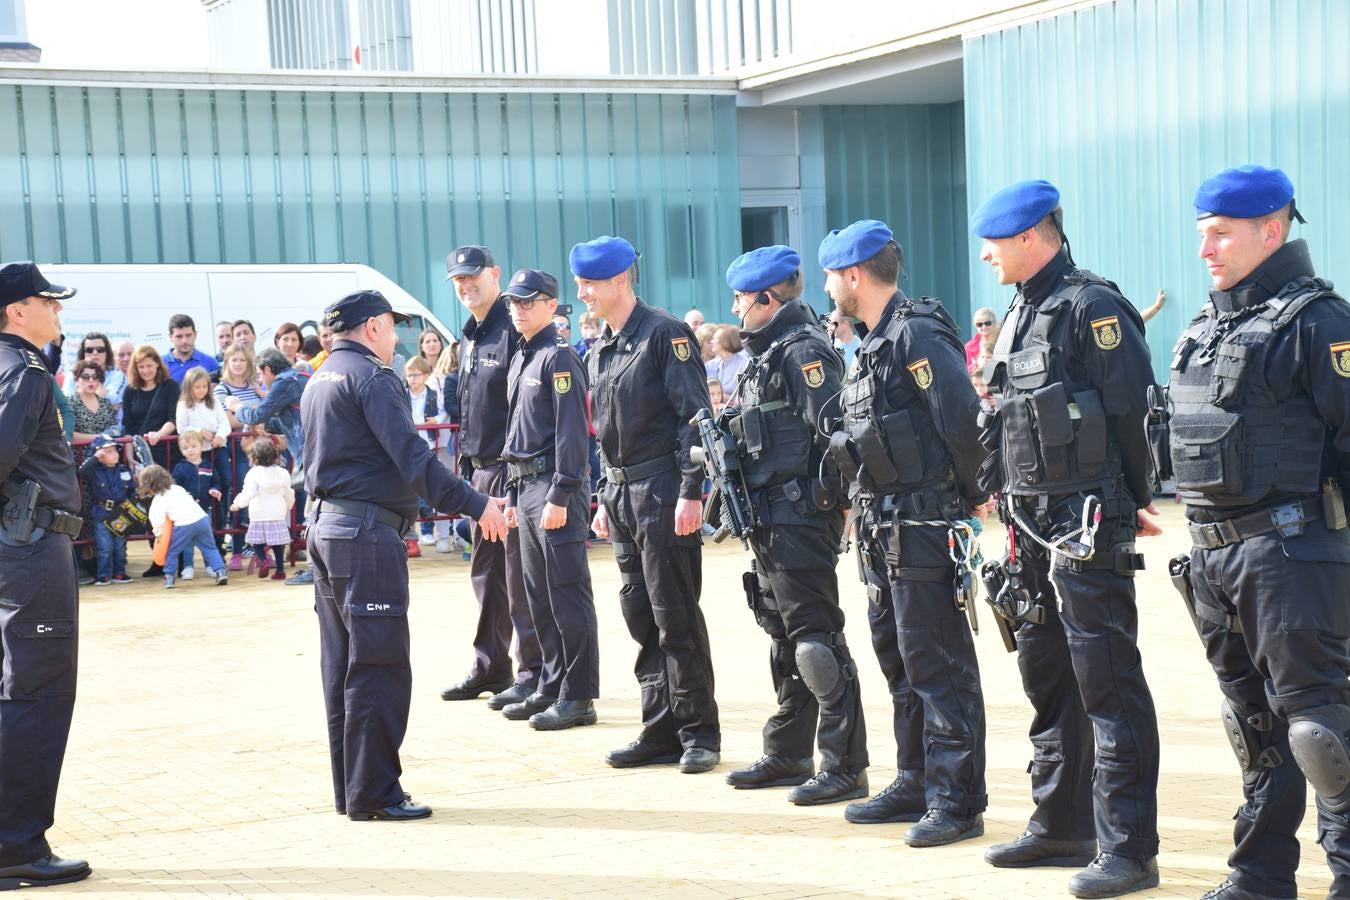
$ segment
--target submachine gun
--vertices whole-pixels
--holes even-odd
[[[726,427],[714,417],[708,408],[699,410],[691,421],[698,429],[701,444],[692,448],[691,460],[704,466],[711,483],[711,489],[704,516],[705,523],[716,525],[717,529],[713,536],[714,542],[720,543],[729,535],[738,539],[748,548],[748,539],[755,526],[753,510],[742,474],[736,440]]]

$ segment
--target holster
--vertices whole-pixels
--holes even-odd
[[[1198,620],[1193,589],[1189,577],[1191,569],[1191,560],[1189,554],[1181,554],[1170,559],[1168,563],[1168,570],[1170,579],[1174,587],[1182,597],[1184,604],[1191,619],[1198,632]]]

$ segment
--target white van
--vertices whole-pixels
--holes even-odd
[[[417,338],[424,329],[438,330],[447,347],[454,333],[399,285],[372,268],[360,264],[264,265],[195,264],[39,264],[40,270],[53,283],[77,288],[78,294],[61,312],[66,366],[72,364],[82,336],[90,332],[106,333],[114,347],[123,340],[152,345],[163,354],[169,351],[168,320],[179,312],[192,316],[198,331],[197,349],[218,354],[215,338],[216,321],[247,319],[256,327],[258,348],[271,346],[275,326],[292,321],[306,334],[315,333],[325,307],[348,293],[368,289],[379,290],[397,311],[411,316],[410,321],[398,326],[399,344],[395,352],[408,359],[417,353]]]

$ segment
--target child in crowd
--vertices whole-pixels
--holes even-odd
[[[80,467],[79,474],[84,481],[86,494],[90,498],[92,518],[91,531],[96,545],[97,559],[95,585],[125,584],[133,581],[126,575],[126,538],[111,531],[106,524],[123,501],[133,496],[135,487],[131,471],[122,461],[119,445],[105,435],[98,435],[89,444],[89,454]]]
[[[444,423],[448,418],[437,392],[426,384],[432,372],[432,366],[425,357],[417,356],[409,360],[405,366],[405,378],[410,400],[413,420],[415,425]],[[439,520],[434,522],[426,521],[420,523],[421,543],[427,545],[436,544],[438,552],[451,553],[450,520]],[[433,453],[439,455],[439,450],[448,443],[448,433],[438,429],[432,429],[419,432]],[[421,555],[416,543],[409,538],[408,551],[410,556]],[[434,510],[422,503],[419,512],[422,517],[434,516]]]
[[[726,403],[724,390],[721,382],[718,378],[712,377],[707,378],[707,384],[712,405],[712,411],[715,416],[719,415],[724,408]]]
[[[256,563],[258,578],[266,578],[273,566],[267,557],[267,548],[271,548],[275,561],[272,580],[285,580],[285,551],[290,542],[289,514],[296,501],[291,484],[291,474],[278,464],[279,454],[276,444],[270,437],[260,436],[249,447],[248,456],[252,465],[245,476],[242,489],[234,499],[229,509],[236,510],[248,505],[249,523],[245,539],[253,547],[255,555],[249,564],[249,573],[253,572]]]
[[[187,549],[189,555],[193,546],[201,550],[206,566],[214,577],[217,585],[225,585],[228,580],[225,564],[216,545],[209,518],[188,492],[174,482],[170,472],[158,465],[149,465],[141,470],[138,477],[138,491],[141,497],[152,499],[148,516],[156,537],[161,537],[166,526],[166,520],[172,523],[172,532],[164,569],[166,589],[175,588],[174,561]]]
[[[223,524],[220,502],[227,487],[224,472],[220,467],[215,466],[211,458],[203,456],[204,436],[198,429],[190,428],[180,431],[179,446],[183,459],[176,463],[172,471],[174,481],[188,492],[202,509],[211,512],[213,527]],[[194,576],[192,546],[187,546],[184,551],[180,576],[182,580],[191,580]],[[171,567],[166,563],[166,571]]]
[[[584,359],[599,335],[600,327],[600,321],[598,315],[590,312],[585,312],[578,321],[578,327],[581,337],[574,346],[575,351]]]

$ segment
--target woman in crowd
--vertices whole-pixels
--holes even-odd
[[[998,320],[993,308],[984,307],[975,311],[973,315],[974,334],[970,340],[966,342],[965,349],[966,363],[968,371],[973,371],[983,342],[987,340],[992,341],[996,340],[998,333]]]
[[[744,352],[738,329],[729,325],[719,325],[712,340],[715,356],[706,366],[708,377],[717,379],[722,385],[730,406],[738,405],[736,387],[738,375],[743,371],[749,359]]]
[[[274,338],[274,346],[281,351],[293,368],[307,375],[312,373],[312,369],[307,362],[299,358],[299,352],[303,342],[303,337],[297,324],[290,322],[284,322],[275,329]]]
[[[250,348],[241,342],[228,347],[223,355],[219,381],[215,388],[215,395],[220,409],[225,412],[231,430],[236,432],[253,430],[239,422],[233,413],[229,412],[226,400],[234,396],[244,403],[256,405],[260,398],[259,383],[254,356]],[[233,517],[231,526],[239,532],[231,535],[231,555],[227,565],[232,572],[243,569],[245,553],[252,554],[252,548],[246,548],[244,530],[249,523],[247,509],[242,507]],[[232,460],[228,470],[231,485],[241,485],[249,467],[247,452],[252,443],[252,437],[245,437],[231,449]]]
[[[85,333],[81,340],[77,356],[77,363],[88,361],[96,363],[103,372],[103,384],[99,394],[106,397],[115,410],[120,409],[122,402],[122,395],[126,385],[126,378],[116,365],[111,343],[105,334],[94,332]],[[78,386],[75,381],[73,368],[70,379],[65,384],[66,395],[75,397]]]
[[[447,423],[459,424],[458,385],[459,343],[456,341],[442,351],[434,364],[432,376],[435,380],[435,386],[442,401]]]
[[[127,386],[123,395],[123,425],[126,434],[143,436],[153,449],[152,456],[162,466],[170,466],[168,444],[162,443],[163,438],[176,433],[176,412],[181,386],[170,377],[169,371],[158,351],[148,345],[142,345],[134,351],[131,358]]]
[[[100,434],[109,433],[115,436],[121,432],[117,424],[117,413],[111,401],[100,389],[106,385],[105,372],[99,363],[90,358],[82,358],[73,365],[70,374],[70,382],[76,387],[72,404],[74,415],[74,440],[79,441],[90,440]]]

